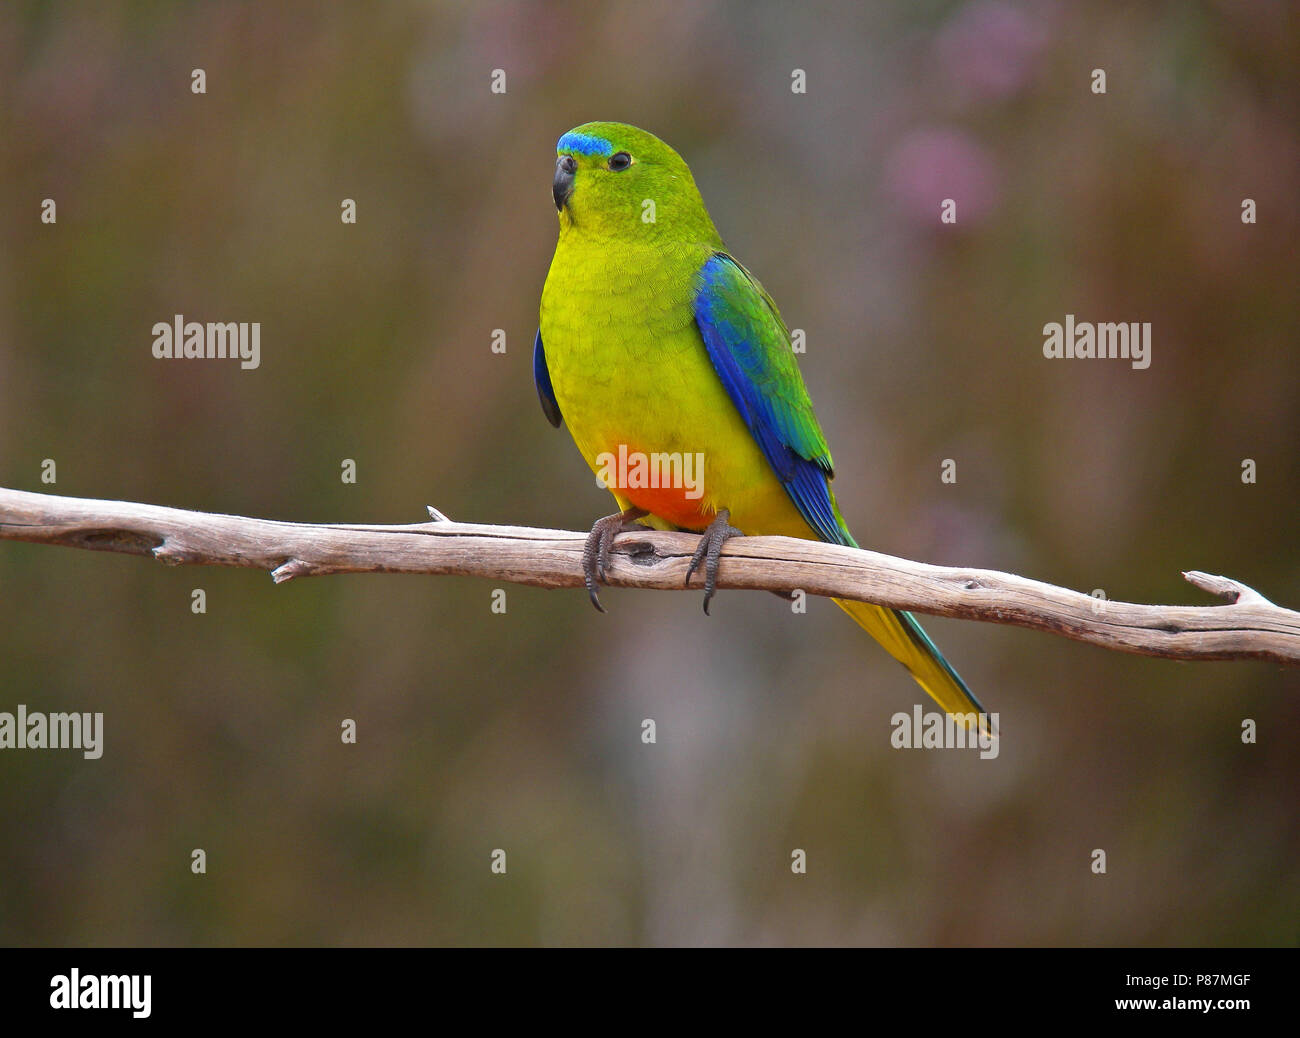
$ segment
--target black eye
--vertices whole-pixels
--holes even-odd
[[[627,169],[632,163],[632,158],[627,152],[618,152],[611,156],[608,162],[608,168],[612,171],[622,171]]]

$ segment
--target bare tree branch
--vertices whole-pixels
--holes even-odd
[[[1300,665],[1300,613],[1276,606],[1252,589],[1230,579],[1194,571],[1182,574],[1192,585],[1229,601],[1225,606],[1157,606],[1108,601],[1016,575],[987,570],[931,566],[868,551],[782,537],[752,537],[728,541],[718,579],[719,588],[792,591],[857,600],[929,614],[1029,627],[1115,650],[1176,659],[1258,659]],[[128,502],[61,497],[0,488],[0,538],[151,556],[165,563],[251,567],[269,571],[277,584],[301,576],[363,572],[456,574],[551,588],[581,587],[582,532],[455,523],[430,507],[431,522],[408,525],[303,524],[205,513]],[[607,581],[612,586],[681,590],[696,536],[647,530],[619,535]]]

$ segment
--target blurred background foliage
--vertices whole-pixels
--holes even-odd
[[[1296,519],[1300,406],[1296,199],[1300,196],[1300,19],[1290,3],[846,3],[10,3],[0,15],[0,485],[306,521],[420,522],[427,502],[458,519],[582,529],[610,509],[566,435],[545,425],[531,386],[530,345],[556,228],[549,190],[556,137],[587,119],[625,119],[660,134],[688,158],[722,234],[808,336],[803,369],[837,460],[840,504],[864,545],[929,562],[1001,568],[1130,601],[1205,603],[1179,570],[1226,572],[1286,605],[1300,604]],[[1148,661],[1013,628],[933,620],[927,625],[1004,729],[1001,756],[891,750],[889,717],[918,701],[914,683],[826,601],[797,617],[769,595],[724,592],[704,623],[697,595],[609,591],[600,617],[581,594],[509,587],[507,614],[491,614],[489,581],[366,575],[273,585],[257,572],[164,568],[135,558],[0,543],[0,709],[103,711],[107,749],[96,763],[72,753],[0,752],[0,942],[7,944],[1295,944],[1300,935],[1300,679],[1271,665]],[[172,316],[262,323],[262,367],[153,360],[151,326]],[[1065,317],[1153,323],[1152,367],[1042,358],[1042,325]],[[936,220],[943,197],[959,200],[955,228]],[[342,718],[358,720],[359,744],[340,745]],[[208,875],[190,874],[192,848],[208,851]],[[808,875],[790,874],[792,848],[808,851]],[[658,745],[640,743],[641,719],[658,721]],[[357,199],[358,224],[340,223],[341,199]],[[57,486],[39,483],[42,459],[57,460]],[[341,459],[357,459],[359,483],[340,482]],[[506,877],[488,871],[496,847],[509,852]],[[1108,851],[1108,875],[1090,873],[1092,849]],[[956,459],[957,484],[939,482],[941,459]],[[1258,745],[1240,742],[1245,717],[1259,722]],[[194,587],[207,590],[207,615],[189,612]],[[1088,89],[1094,67],[1109,75],[1104,97]],[[45,197],[57,200],[57,225],[39,222]],[[1242,458],[1257,461],[1258,484],[1241,483]],[[207,95],[190,93],[194,67],[206,70]],[[807,71],[807,94],[791,93],[792,69]]]

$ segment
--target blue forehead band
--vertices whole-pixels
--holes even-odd
[[[605,156],[610,155],[613,150],[612,144],[606,139],[578,132],[569,132],[562,136],[557,143],[557,152],[572,152],[584,155],[598,155]]]

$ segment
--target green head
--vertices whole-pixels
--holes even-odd
[[[720,242],[689,169],[677,152],[652,134],[630,125],[612,122],[588,122],[569,131],[558,140],[553,192],[562,231],[607,238]]]

